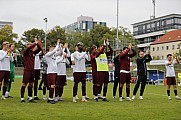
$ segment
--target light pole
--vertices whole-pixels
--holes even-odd
[[[119,28],[118,30],[119,26],[119,0],[117,0],[117,28],[116,41],[116,49],[118,49],[119,45]]]
[[[46,18],[42,19],[45,21],[45,50],[46,52],[47,44],[46,46],[47,38],[47,25],[48,19]]]

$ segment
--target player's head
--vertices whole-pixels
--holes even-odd
[[[78,51],[83,51],[83,44],[84,43],[81,42],[77,43]]]
[[[91,49],[92,50],[92,54],[95,54],[97,51],[97,46],[95,45],[93,45]]]
[[[120,54],[122,51],[122,49],[116,49],[115,52],[116,50],[116,54]]]
[[[172,59],[172,54],[167,54],[167,58],[170,62]]]
[[[15,47],[16,46],[12,43],[10,43],[9,46],[10,50],[13,51],[14,51]]]
[[[124,47],[123,50],[124,51],[128,49],[128,47]]]
[[[34,41],[38,40],[38,36],[35,36],[34,39]]]
[[[26,42],[26,47],[30,47],[33,43],[29,42],[27,44]]]
[[[7,50],[9,47],[9,42],[6,42],[6,41],[2,43],[3,50],[7,51]]]
[[[139,57],[142,58],[144,57],[144,52],[142,51],[139,52]]]
[[[76,44],[75,47],[75,51],[78,51],[78,48]]]

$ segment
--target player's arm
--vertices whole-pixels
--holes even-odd
[[[80,61],[82,59],[83,59],[84,56],[85,58],[86,52],[82,52],[82,53],[79,57],[77,52],[74,53],[74,54],[74,58]]]
[[[27,52],[32,49],[32,48],[36,46],[36,45],[35,41],[34,43],[25,49],[23,54],[25,55],[29,53]]]
[[[64,59],[59,57],[56,57],[56,63],[58,64],[62,62],[63,62]]]
[[[109,40],[107,38],[106,43],[108,45],[109,51],[106,52],[107,57],[108,56],[112,55],[113,51],[112,47],[109,43]]]
[[[55,46],[54,50],[51,51],[44,55],[47,57],[49,57],[55,54],[59,48],[60,44],[59,45],[60,41],[59,39],[57,42],[56,48]]]
[[[129,54],[130,59],[131,58],[133,57],[137,54],[136,50],[132,49],[131,49],[133,53],[131,54]]]
[[[60,53],[61,55],[63,51],[61,46],[60,45],[57,52],[56,50],[55,57],[56,57],[60,55]]]
[[[42,47],[40,41],[37,41],[36,44],[38,49],[35,51],[34,50],[34,54],[40,54],[38,53],[42,54],[40,52],[42,51]]]
[[[75,65],[74,57],[73,53],[74,54],[73,52],[71,55],[71,59],[72,65]]]

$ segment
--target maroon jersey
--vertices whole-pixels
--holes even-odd
[[[104,45],[100,51],[95,54],[91,54],[90,57],[91,57],[92,71],[97,71],[96,59],[95,58],[99,57],[100,54],[104,54],[104,50],[106,46]],[[108,46],[110,51],[106,52],[106,55],[109,56],[113,53],[113,51],[111,46]]]
[[[33,43],[33,44],[25,49],[23,54],[23,58],[24,70],[34,70],[34,63],[35,55],[41,51],[42,49],[40,45],[35,43]],[[37,45],[38,46],[38,50],[34,51],[32,51],[32,48],[36,46]]]
[[[120,66],[120,70],[123,70],[130,71],[130,58],[134,57],[137,53],[134,49],[132,49],[133,53],[131,54],[129,54],[130,49],[128,49],[120,53],[119,58]]]

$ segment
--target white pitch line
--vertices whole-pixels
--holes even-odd
[[[160,96],[168,96],[166,95],[157,94],[151,93],[146,93],[144,94],[148,94]]]

